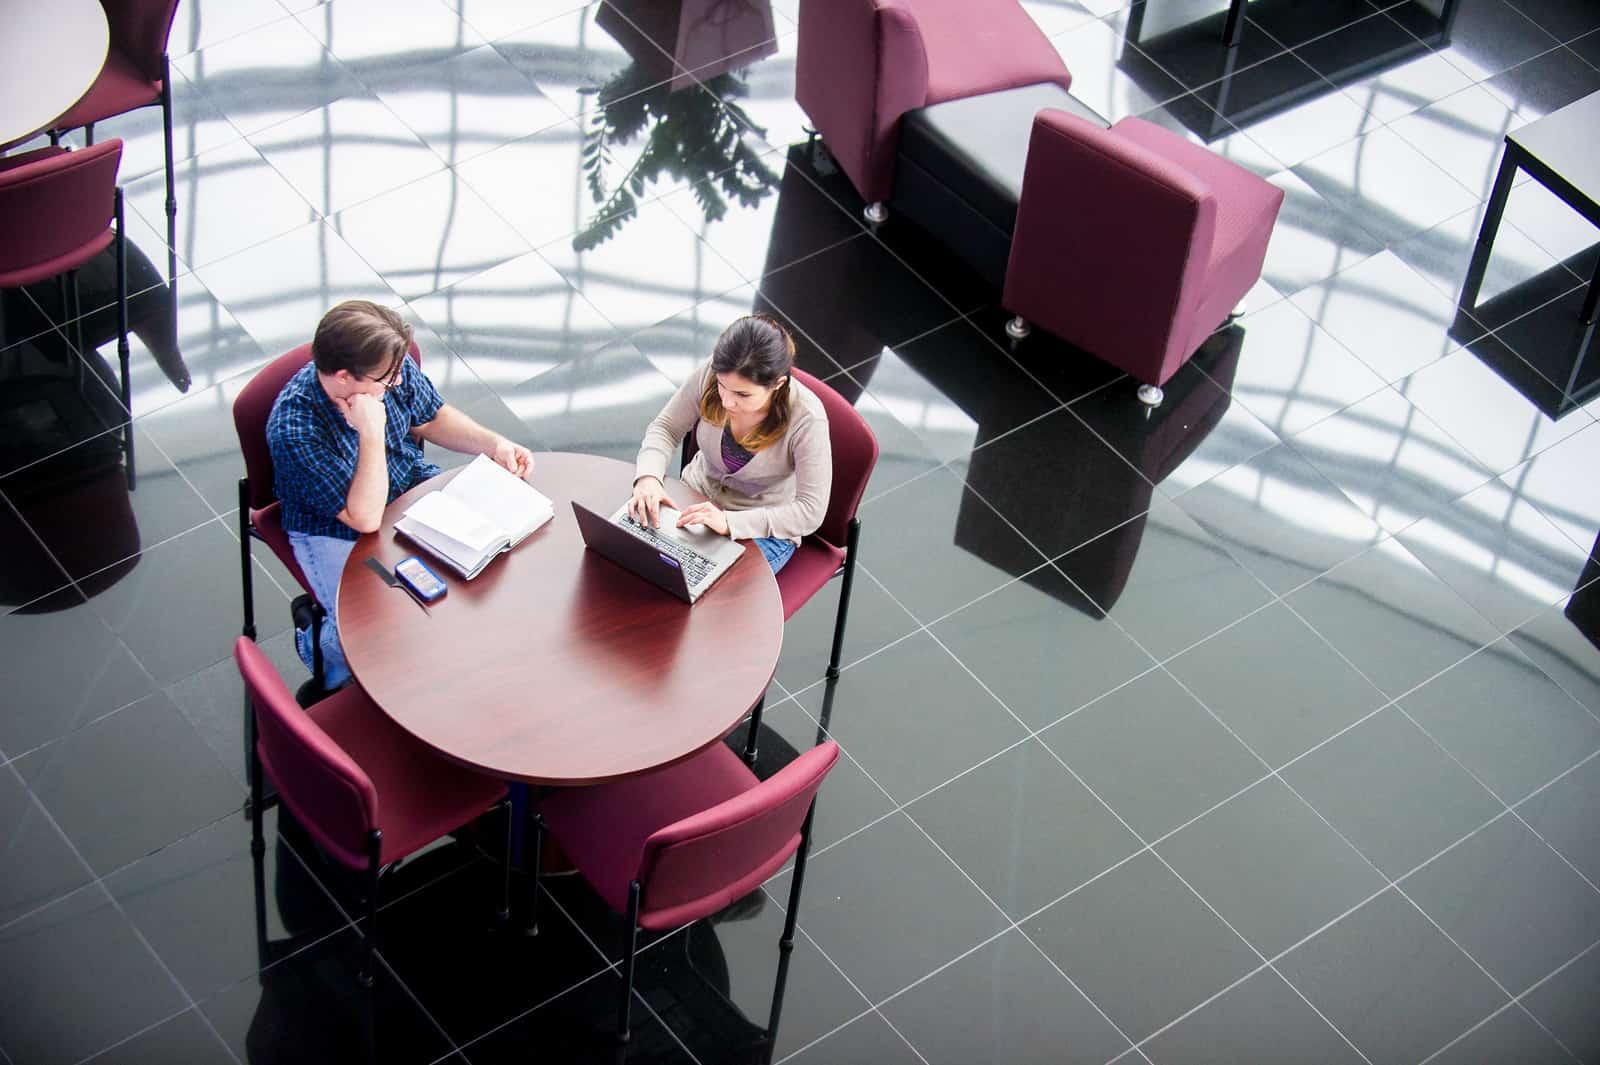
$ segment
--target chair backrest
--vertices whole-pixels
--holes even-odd
[[[27,154],[28,161],[0,169],[0,283],[0,287],[19,287],[78,267],[112,242],[117,172],[122,151],[122,140],[113,139],[76,151],[44,149]]]
[[[745,894],[778,869],[799,846],[801,829],[814,796],[840,755],[837,742],[829,740],[805,752],[767,780],[730,799],[657,830],[644,843],[638,877],[643,889],[641,919],[652,913],[671,912],[672,923],[685,923],[720,909]]]
[[[179,0],[100,0],[106,13],[111,41],[115,48],[135,64],[149,81],[160,81],[165,75],[163,62]]]
[[[275,501],[274,470],[266,435],[266,425],[275,401],[289,379],[311,360],[311,346],[308,342],[293,349],[264,366],[240,392],[233,404],[234,422],[245,464],[249,506],[257,511]],[[419,368],[422,362],[420,350],[413,339],[408,353]]]
[[[857,410],[833,388],[805,371],[794,367],[791,374],[819,397],[827,414],[833,467],[832,482],[827,510],[816,534],[836,547],[845,547],[849,525],[853,519],[879,455],[879,445],[871,428]]]
[[[1035,115],[1018,218],[1005,280],[1004,306],[1022,313],[1055,334],[1148,382],[1164,382],[1189,353],[1190,318],[1206,288],[1219,208],[1213,191],[1200,176],[1141,142],[1142,119],[1125,119],[1108,129],[1066,112],[1047,108]]]
[[[834,158],[863,198],[869,201],[887,200],[892,190],[898,125],[903,112],[927,103],[929,72],[927,54],[915,13],[905,0],[809,0],[800,6],[796,66],[796,100],[825,139]]]
[[[366,845],[369,831],[380,823],[377,792],[367,774],[294,700],[275,667],[248,637],[238,637],[233,654],[254,712],[257,729],[256,749],[263,767],[275,785],[280,798],[312,836],[336,858],[351,868],[364,868],[367,863]]]

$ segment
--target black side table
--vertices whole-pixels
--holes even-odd
[[[1458,304],[1462,311],[1473,310],[1516,171],[1523,170],[1596,226],[1600,228],[1600,92],[1594,93],[1506,135],[1503,156]],[[1596,267],[1581,314],[1582,324],[1593,325],[1600,293],[1600,264]]]
[[[1504,152],[1458,302],[1458,310],[1470,315],[1477,307],[1477,299],[1510,190],[1518,170],[1523,170],[1593,224],[1600,226],[1600,97],[1598,91],[1507,135]],[[1583,370],[1594,337],[1597,306],[1600,301],[1600,262],[1596,265],[1568,353],[1528,352],[1553,384],[1560,385],[1563,374],[1566,378],[1560,409],[1562,413],[1600,391],[1600,380]]]

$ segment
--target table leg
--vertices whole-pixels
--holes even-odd
[[[1231,0],[1227,19],[1224,29],[1224,42],[1227,48],[1236,47],[1242,38],[1244,15],[1245,0]]]
[[[535,797],[529,784],[518,782],[510,782],[508,788],[511,803],[510,816],[514,825],[519,826],[526,825],[534,808]],[[510,858],[513,864],[521,865],[525,843],[525,833],[520,830],[513,834]]]
[[[1500,165],[1458,303],[1460,309],[1469,312],[1474,308],[1489,259],[1493,242],[1496,235],[1518,166],[1512,145],[1507,141]]]

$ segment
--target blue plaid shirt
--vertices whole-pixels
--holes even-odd
[[[360,534],[337,518],[345,507],[359,456],[359,437],[318,382],[315,364],[310,362],[288,381],[275,401],[267,423],[267,439],[274,467],[274,487],[282,506],[285,530],[355,541]],[[441,471],[425,459],[421,443],[410,435],[410,430],[433,420],[444,402],[431,382],[409,358],[403,360],[401,382],[385,394],[388,501]]]

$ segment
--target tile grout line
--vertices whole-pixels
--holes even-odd
[[[1396,698],[1387,702],[1373,710],[1356,721],[1351,723],[1332,735],[1302,753],[1284,764],[1284,766],[1274,769],[1263,759],[1257,753],[1241,740],[1238,740],[1245,748],[1248,751],[1260,762],[1269,769],[1268,774],[1250,783],[1250,784],[1231,795],[1204,811],[1168,832],[1153,842],[1146,843],[1142,849],[1114,864],[1112,866],[1098,874],[1094,877],[1063,895],[1052,901],[1045,906],[1024,918],[1023,920],[1026,920],[1036,916],[1044,910],[1042,909],[1047,909],[1052,906],[1085,887],[1089,884],[1094,882],[1104,876],[1132,860],[1148,851],[1166,866],[1170,872],[1180,880],[1195,896],[1198,899],[1209,909],[1215,914],[1216,912],[1211,906],[1211,904],[1197,891],[1190,885],[1188,883],[1185,879],[1178,875],[1176,871],[1171,869],[1170,865],[1167,864],[1164,858],[1155,851],[1155,847],[1180,831],[1199,820],[1221,806],[1247,791],[1257,786],[1264,781],[1273,777],[1276,777],[1288,787],[1287,781],[1283,781],[1283,778],[1279,774],[1282,769],[1294,764],[1303,758],[1309,755],[1332,741],[1362,723],[1391,706],[1398,707],[1398,699]],[[1048,744],[1044,744],[1045,747],[1051,754],[1074,778],[1082,786],[1109,812],[1121,823],[1122,823],[1124,827],[1134,834],[1135,838],[1140,839],[1141,843],[1144,842],[1141,835],[1133,830],[1132,826],[1128,825],[1114,809],[1090,787],[1078,775],[1052,748],[1050,748]],[[831,848],[831,846],[836,846],[840,843],[843,843],[847,839],[859,834],[874,825],[898,812],[905,812],[907,807],[912,803],[906,803],[900,805],[896,810],[892,810],[885,814],[881,817],[869,823],[868,825],[864,826],[848,836],[844,837],[829,846],[830,848],[823,848],[817,852],[818,854],[822,853]],[[1027,742],[1028,739],[1036,738],[1038,737],[1038,733],[1043,731],[1043,729],[1034,731],[1028,736],[1024,737],[1015,743],[1001,751],[985,759],[977,765],[981,765],[986,763],[994,758],[1004,754],[1005,752],[1015,748],[1015,747]],[[1488,825],[1499,819],[1499,817],[1504,815],[1505,811],[1502,811],[1502,814],[1497,815],[1484,825],[1475,829],[1460,840],[1456,841],[1456,843],[1451,844],[1451,847],[1445,849],[1447,851],[1454,848],[1466,839],[1476,834]],[[1289,981],[1285,978],[1285,983],[1289,985],[1296,993],[1300,997],[1320,1016],[1326,1021],[1328,1020],[1314,1004],[1310,1003],[1309,999],[1306,999],[1303,993]],[[1328,823],[1321,813],[1309,804],[1296,790],[1290,787],[1291,792],[1296,795],[1297,798],[1317,815],[1326,825]],[[1230,924],[1224,919],[1222,919],[1220,914],[1217,914],[1219,920],[1223,920],[1223,923],[1228,926],[1231,931],[1234,931],[1234,934],[1243,942],[1260,956],[1259,951],[1242,936],[1238,934],[1237,930],[1233,929],[1231,924]],[[1196,699],[1200,704],[1203,709],[1215,719],[1215,715],[1213,711],[1211,711],[1210,707],[1201,700],[1194,696],[1192,692],[1189,692],[1187,686],[1182,685],[1182,681],[1177,681],[1191,697]],[[1347,845],[1351,846],[1353,851],[1363,858],[1370,865],[1372,864],[1359,849],[1350,844],[1348,840],[1344,837],[1342,833],[1339,833],[1337,829],[1333,829],[1342,841],[1344,841]],[[1332,1025],[1332,1021],[1328,1021],[1329,1024],[1338,1035],[1353,1047],[1355,1046],[1344,1033],[1336,1026]],[[944,785],[940,784],[916,797],[910,802],[914,802],[932,792],[937,790]],[[1089,703],[1085,704],[1085,707],[1080,707],[1079,710],[1082,710],[1104,698],[1111,693],[1107,693],[1097,698]],[[1349,912],[1354,912],[1354,909],[1360,906],[1358,905],[1345,913],[1340,915],[1340,918],[1336,918],[1334,922],[1329,922],[1329,925],[1325,925],[1324,928],[1331,926],[1331,924],[1336,922],[1338,919],[1342,919],[1343,916],[1347,916]],[[867,774],[869,780],[870,780],[882,790],[882,787],[863,767],[863,772]],[[978,767],[974,765],[951,779],[954,780]],[[1371,899],[1376,897],[1383,892],[1381,890],[1366,898],[1360,905],[1364,905],[1366,901],[1371,901]],[[965,870],[957,863],[951,858],[952,864],[956,864],[957,868],[961,870],[965,876],[967,875],[969,880],[971,880],[970,874],[967,874]],[[1172,676],[1174,680],[1178,679],[1168,671],[1165,668],[1164,664],[1158,664],[1158,666],[1153,668],[1162,668],[1164,672],[1166,672],[1168,676]],[[1312,631],[1317,633],[1318,637],[1322,639],[1326,642],[1325,639],[1318,630],[1308,624],[1308,628],[1312,628]],[[1010,708],[1002,701],[1000,701],[1002,706],[1005,706],[1007,710],[1011,712],[1014,719],[1016,716],[1014,711],[1010,711]],[[958,664],[961,664],[963,669],[966,669],[970,675],[971,670],[966,668],[965,663],[961,663],[959,658],[956,658]],[[1475,959],[1472,959],[1470,955],[1467,955],[1469,960],[1473,960],[1474,964],[1478,966],[1482,971],[1482,966],[1477,963]],[[1078,712],[1078,710],[1076,710],[1059,720],[1065,720],[1065,717],[1069,717]],[[1600,752],[1596,752],[1595,754],[1590,756],[1591,759],[1600,756]],[[953,653],[949,652],[949,648],[945,648],[946,652],[951,654],[953,658],[957,657]],[[1566,772],[1570,772],[1578,768],[1578,766],[1573,766]],[[935,641],[940,643],[941,647],[945,646],[939,641],[935,635],[934,637]],[[1420,684],[1409,690],[1406,692],[1414,691],[1416,687],[1422,686]],[[1143,673],[1139,674],[1140,677],[1151,671],[1147,670]],[[905,639],[910,638],[909,637],[904,637],[895,643],[901,642]],[[1388,886],[1397,886],[1397,882],[1393,882]],[[919,830],[922,827],[912,818],[914,824],[918,824]],[[1297,946],[1306,941],[1302,940],[1294,946]],[[995,593],[991,592],[986,594],[983,598]],[[1435,742],[1437,746],[1436,741],[1433,741],[1430,734],[1429,738],[1431,742]],[[1411,870],[1405,875],[1410,875],[1410,872],[1414,872],[1416,870]],[[1353,663],[1350,662],[1351,668],[1355,668]],[[1119,687],[1125,686],[1128,683],[1132,683],[1129,681]],[[1224,724],[1224,728],[1228,727],[1218,719],[1219,723]],[[1283,980],[1282,974],[1278,973],[1279,977]],[[1532,793],[1525,798],[1532,798]],[[908,818],[913,816],[907,812]],[[925,625],[924,629],[925,631],[929,628]],[[1051,723],[1058,725],[1059,721]],[[1429,917],[1428,920],[1431,922],[1433,918]],[[1281,958],[1282,954],[1275,956]],[[1232,734],[1232,729],[1227,730]],[[1451,943],[1456,943],[1452,938]],[[1358,1048],[1356,1053],[1361,1053]],[[1433,861],[1432,857],[1427,861]],[[1464,954],[1468,953],[1463,950],[1462,953]],[[1483,970],[1485,973],[1487,976],[1487,970]],[[1412,900],[1407,897],[1408,902]],[[934,635],[929,631],[930,636]],[[1436,858],[1440,855],[1435,855],[1434,858]],[[1361,674],[1363,677],[1365,680],[1365,675]],[[1376,870],[1376,865],[1372,867]],[[1421,912],[1420,907],[1418,907],[1419,912]],[[1328,827],[1332,828],[1331,823]],[[1411,905],[1415,906],[1414,901]],[[1274,967],[1274,972],[1278,972],[1277,971]],[[1585,763],[1579,763],[1580,766]],[[943,783],[948,783],[951,781],[947,781]],[[946,855],[947,859],[949,857],[947,853]],[[1016,923],[1020,925],[1021,921]],[[1238,738],[1235,734],[1236,741]],[[1446,852],[1440,851],[1441,854]],[[1565,861],[1564,855],[1562,860]],[[1428,680],[1432,680],[1431,676]],[[1586,763],[1590,759],[1586,759]],[[1548,783],[1545,787],[1549,787]],[[1319,933],[1322,929],[1318,929]],[[1459,948],[1459,944],[1455,944]],[[1210,1002],[1209,998],[1206,1002]],[[886,593],[889,590],[885,589]],[[1361,671],[1357,670],[1358,674]],[[1377,690],[1382,691],[1382,688]],[[1383,875],[1380,870],[1380,875]],[[1424,916],[1427,917],[1427,916],[1424,912]],[[1441,933],[1444,930],[1440,929]],[[1421,683],[1428,683],[1425,681]],[[1562,776],[1566,775],[1564,772]],[[1382,890],[1387,890],[1387,886],[1386,888]],[[1312,938],[1308,936],[1307,939]],[[1264,607],[1260,609],[1266,609]],[[1304,620],[1302,617],[1302,623]],[[910,635],[916,635],[914,633]],[[888,646],[894,646],[892,644]],[[1442,669],[1440,672],[1444,672]],[[982,683],[980,679],[979,683]],[[819,683],[825,683],[824,681]],[[816,685],[812,685],[813,688]],[[1047,728],[1052,726],[1046,726]],[[1554,784],[1554,781],[1550,782]],[[1540,791],[1543,791],[1541,787]],[[1533,793],[1533,794],[1537,794],[1537,792]],[[1293,950],[1293,947],[1289,948]],[[1287,954],[1287,951],[1283,952]],[[1206,1003],[1202,1003],[1203,1006]],[[992,691],[990,694],[993,695]],[[924,834],[926,835],[925,829]],[[1341,653],[1341,658],[1343,657]],[[998,702],[998,697],[996,697]],[[1426,862],[1422,864],[1427,864]],[[1474,777],[1475,781],[1476,777]]]
[[[1515,1006],[1553,1039],[1555,1043],[1575,1061],[1579,1061],[1577,1055],[1560,1039],[1553,1034],[1522,1002],[1523,998],[1532,993],[1600,947],[1600,939],[1589,946],[1498,1008],[1418,1064],[1426,1065],[1465,1039],[1511,1007]]]
[[[238,1059],[207,1016],[198,1009],[198,1002],[189,992],[124,908],[102,879],[96,877],[92,882],[54,901],[59,902],[85,891],[99,891],[102,906],[108,903],[143,949],[149,959],[153,960],[175,989],[184,1005],[174,1016],[193,1009],[209,1031],[223,1045],[230,1057],[237,1063]],[[93,876],[94,870],[75,843],[33,793],[30,786],[28,792],[39,812],[56,831],[83,868],[88,869]],[[164,1023],[170,1016],[157,1023]],[[43,907],[32,912],[40,912]]]

